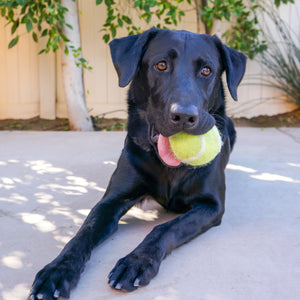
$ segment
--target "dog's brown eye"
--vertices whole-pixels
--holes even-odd
[[[203,67],[201,71],[201,74],[205,76],[207,76],[211,73],[211,69],[208,67]]]
[[[158,62],[155,66],[159,71],[165,71],[167,69],[167,65],[166,61],[162,61]]]

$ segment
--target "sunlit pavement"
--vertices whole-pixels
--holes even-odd
[[[150,285],[130,294],[116,292],[107,285],[107,276],[117,260],[130,252],[155,225],[175,217],[149,202],[142,208],[133,208],[120,222],[119,231],[95,250],[77,287],[70,296],[72,300],[134,299],[177,300],[185,299],[224,300],[277,300],[298,299],[300,291],[300,129],[274,129],[238,128],[238,140],[227,169],[227,199],[226,212],[221,226],[212,229],[200,237],[176,250],[162,263],[160,271]],[[77,230],[92,206],[102,197],[111,174],[114,169],[122,147],[125,133],[115,132],[111,133],[39,132],[2,132],[0,134],[0,300],[23,300],[28,293],[36,272],[56,256],[63,246]]]

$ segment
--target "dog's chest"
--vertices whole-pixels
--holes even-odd
[[[154,193],[153,195],[154,199],[167,209],[173,211],[181,213],[191,209],[191,202],[195,195],[195,189],[189,180],[184,176],[180,176],[172,174],[166,174],[162,173],[160,179],[156,185],[153,189]]]

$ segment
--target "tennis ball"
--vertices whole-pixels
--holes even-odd
[[[171,149],[176,158],[182,162],[194,166],[202,166],[207,164],[213,160],[217,156],[221,149],[222,143],[220,133],[215,125],[211,130],[202,135],[191,135],[184,132],[180,132],[174,135],[169,138]]]

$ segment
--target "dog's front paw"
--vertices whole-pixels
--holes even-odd
[[[79,274],[73,270],[64,263],[58,263],[52,262],[44,267],[43,269],[38,272],[33,283],[31,291],[28,300],[57,300],[57,298],[62,297],[69,298],[70,294],[70,290],[76,285],[79,279]]]
[[[109,275],[109,285],[114,289],[126,291],[130,292],[136,289],[140,286],[144,286],[148,284],[152,278],[156,275],[159,269],[160,262],[156,260],[145,254],[140,254],[132,253],[119,260],[114,268]]]

